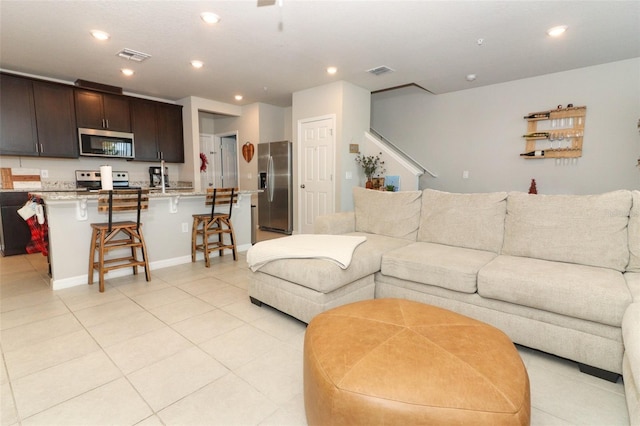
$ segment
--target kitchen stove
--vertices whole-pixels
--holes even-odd
[[[83,189],[91,191],[97,191],[101,189],[101,175],[100,171],[84,170],[76,170],[76,187],[79,189]],[[129,186],[129,173],[126,171],[112,171],[113,189],[124,189],[133,188]]]

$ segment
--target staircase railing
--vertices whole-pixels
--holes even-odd
[[[422,174],[426,173],[435,178],[439,177],[437,174],[431,171],[424,166],[400,148],[373,128],[370,128],[370,133],[375,136],[381,141],[390,149],[400,156],[406,161],[411,164],[417,169],[421,170]]]

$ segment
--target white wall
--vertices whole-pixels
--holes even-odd
[[[194,188],[201,188],[201,183],[199,167],[200,163],[199,155],[200,149],[200,112],[204,112],[224,114],[232,116],[239,116],[242,112],[242,107],[202,98],[196,97],[188,97],[179,100],[177,103],[183,106],[184,162],[183,164],[178,167],[181,178],[192,181]]]
[[[336,125],[335,134],[336,146],[335,171],[336,187],[335,207],[336,211],[345,211],[353,209],[352,193],[351,188],[358,185],[355,155],[348,152],[350,143],[360,143],[369,127],[370,113],[370,92],[359,87],[343,81],[333,83],[293,93],[291,121],[293,135],[294,169],[297,169],[298,152],[297,148],[298,142],[297,127],[300,120],[336,114]],[[294,230],[298,230],[298,191],[294,191]],[[345,179],[346,171],[351,171],[354,177],[351,181]],[[294,188],[298,188],[298,179],[294,172]]]
[[[435,95],[416,89],[380,93],[373,96],[372,112],[373,127],[425,166],[438,174],[439,178],[423,177],[420,186],[454,192],[477,192],[507,190],[528,191],[531,179],[536,178],[538,193],[598,193],[616,189],[640,189],[640,169],[635,166],[640,155],[640,136],[636,124],[640,116],[640,58],[628,60],[440,95]],[[525,145],[522,135],[526,130],[526,122],[522,117],[528,113],[568,104],[587,107],[582,156],[575,165],[558,166],[554,159],[526,160],[519,157]],[[463,170],[469,170],[469,179],[462,179]]]

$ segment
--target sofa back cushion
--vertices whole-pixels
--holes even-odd
[[[443,192],[430,189],[424,189],[422,199],[421,219],[418,235],[418,241],[443,244],[453,246],[494,252],[499,254],[503,241],[507,192],[463,194]]]
[[[514,192],[508,195],[503,254],[609,268],[624,272],[629,260],[628,235],[628,223],[632,200],[630,191],[622,190],[596,195],[532,195]]]
[[[629,219],[628,232],[630,256],[629,265],[628,263],[627,271],[636,272],[640,272],[640,190],[636,190],[632,192],[632,206]]]
[[[400,191],[396,192],[371,190],[354,186],[353,190],[355,213],[355,231],[364,232],[405,239],[415,241],[419,224],[421,203],[420,204],[421,191]]]

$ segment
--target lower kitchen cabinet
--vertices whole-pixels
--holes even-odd
[[[28,192],[0,192],[0,242],[2,246],[2,256],[8,256],[22,254],[26,253],[26,248],[31,239],[31,235],[29,227],[26,222],[17,212],[28,200]]]

